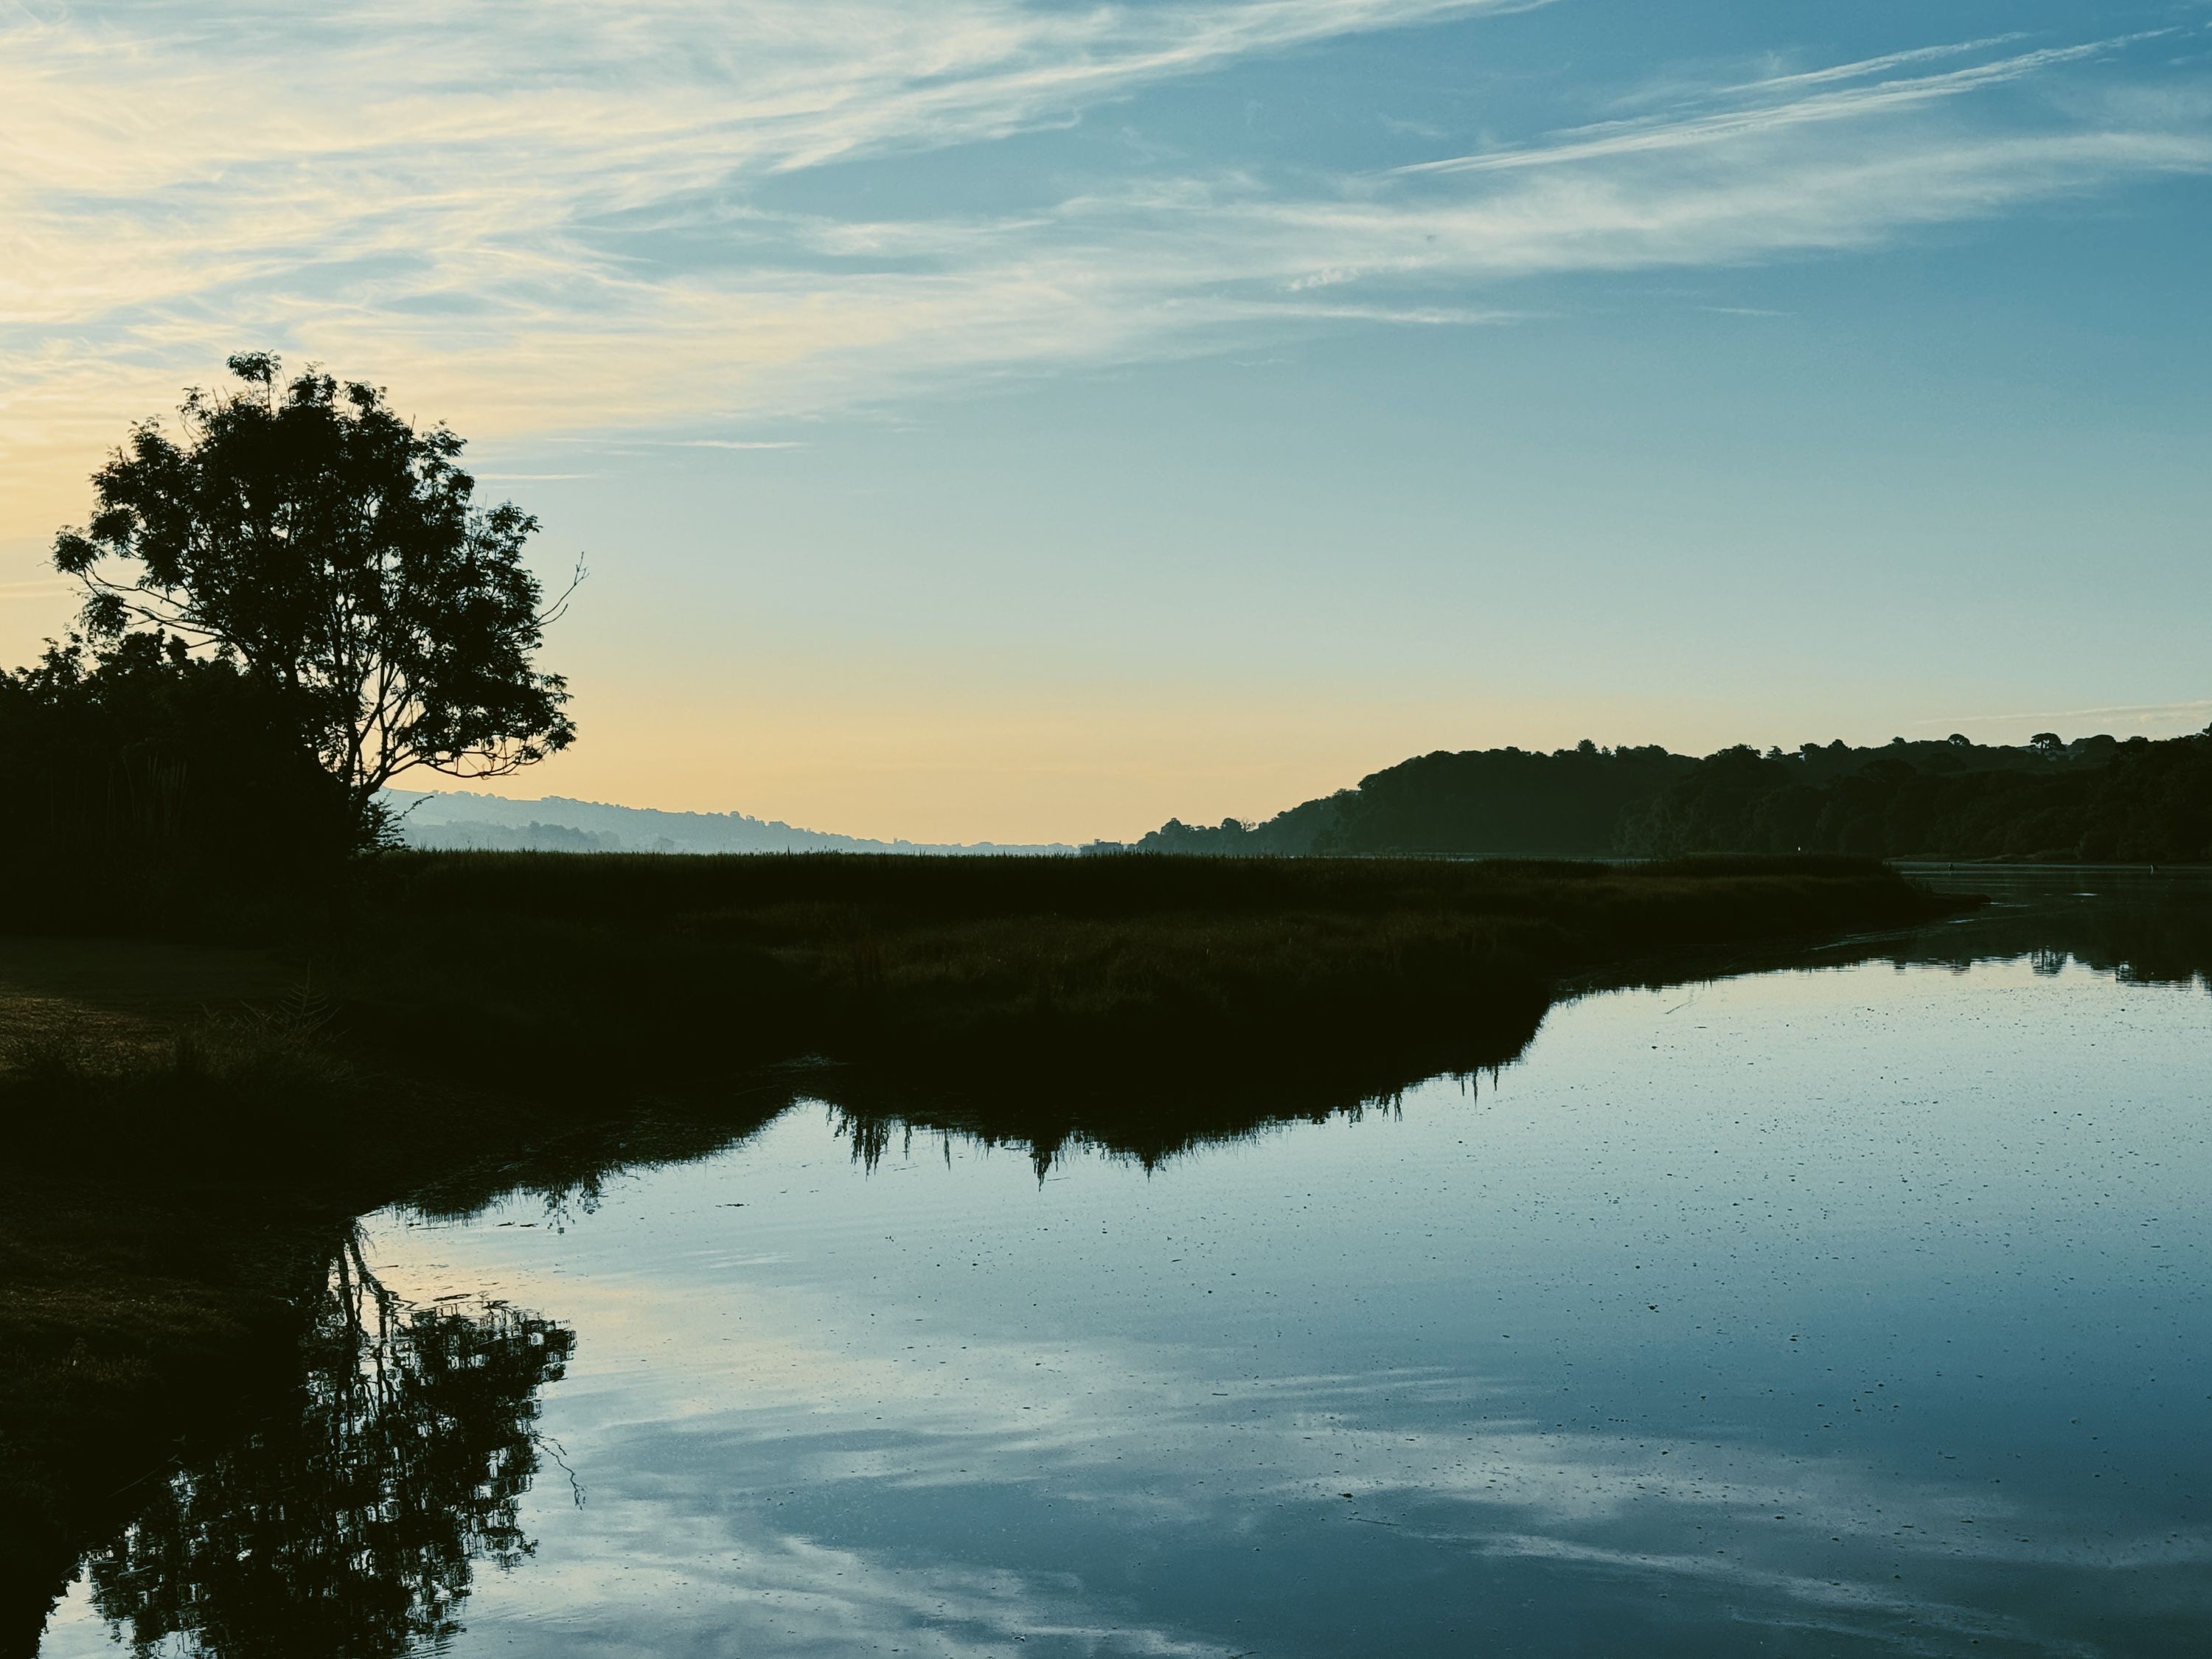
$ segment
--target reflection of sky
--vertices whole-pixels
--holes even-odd
[[[580,1348],[544,1418],[586,1492],[580,1510],[555,1471],[529,1500],[538,1558],[472,1598],[462,1652],[1011,1652],[1257,1653],[1750,1651],[2185,1652],[2212,1629],[2201,1498],[2212,1478],[2203,1188],[2212,1136],[2201,1114],[2212,1048],[2203,994],[2000,964],[1959,974],[1881,966],[1596,998],[1556,1012],[1527,1059],[1476,1098],[1434,1085],[1359,1122],[1295,1127],[1143,1170],[1080,1156],[1039,1186],[1022,1156],[921,1140],[866,1176],[808,1109],[719,1159],[614,1181],[598,1211],[554,1229],[519,1203],[462,1227],[376,1229],[377,1260],[412,1295],[483,1286],[574,1324]]]
[[[617,1183],[599,1213],[550,1236],[511,1209],[466,1231],[385,1235],[410,1275],[497,1273],[507,1293],[575,1322],[582,1350],[548,1411],[591,1496],[582,1512],[544,1511],[544,1557],[574,1586],[565,1540],[608,1575],[586,1627],[636,1601],[619,1584],[646,1565],[694,1583],[684,1632],[785,1617],[832,1646],[869,1629],[963,1651],[1006,1633],[1130,1630],[1129,1650],[1450,1645],[1447,1631],[1523,1636],[1549,1620],[1654,1644],[1711,1644],[1714,1616],[1918,1642],[2095,1639],[2125,1580],[2156,1602],[2203,1574],[2208,1547],[2189,1498],[2206,1478],[2201,1307],[2206,1132],[2194,1118],[2212,1048],[2199,996],[2001,965],[1963,975],[1874,968],[1596,1000],[1559,1012],[1527,1061],[1477,1101],[1435,1087],[1408,1098],[1402,1118],[1279,1133],[1144,1173],[1080,1160],[1037,1188],[1020,1157],[922,1145],[865,1178],[807,1112],[730,1158]],[[548,1583],[529,1574],[498,1592],[550,1617]]]

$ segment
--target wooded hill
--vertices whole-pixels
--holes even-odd
[[[1701,759],[1655,747],[1601,749],[1592,743],[1548,753],[1510,748],[1419,756],[1261,823],[1193,826],[1173,820],[1138,843],[1140,851],[1234,855],[1423,855],[1487,858],[1667,857],[1709,853],[1842,853],[1871,857],[2212,863],[2212,732],[2165,741],[2095,736],[2065,743],[2047,733],[2026,746],[1984,746],[1961,737],[1864,748],[1808,744],[1793,752],[1737,746]]]

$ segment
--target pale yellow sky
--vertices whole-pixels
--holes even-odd
[[[1597,701],[1310,697],[1194,676],[1179,684],[981,683],[975,674],[944,675],[933,685],[917,665],[834,677],[862,684],[793,690],[787,665],[744,665],[720,675],[695,662],[654,662],[649,639],[602,674],[587,671],[573,683],[583,738],[571,752],[493,785],[460,785],[419,772],[402,781],[410,788],[475,787],[519,799],[550,794],[678,811],[736,811],[837,833],[910,841],[1039,842],[1133,837],[1175,816],[1197,823],[1271,813],[1418,752],[1493,741],[1556,748],[1601,730],[1612,711]],[[0,568],[0,660],[20,664],[70,624],[75,586],[42,568],[42,551],[20,542]],[[573,668],[556,629],[545,656],[550,665]]]
[[[1475,726],[1521,733],[1572,728],[1572,714],[1558,707],[1468,708],[1382,703],[1303,705],[1257,696],[1226,703],[1217,688],[1193,688],[1185,696],[1029,696],[1018,708],[954,694],[805,703],[742,701],[679,725],[632,690],[599,698],[592,739],[497,793],[520,798],[548,793],[682,810],[732,811],[847,834],[933,842],[1064,842],[1133,838],[1174,817],[1206,822],[1268,813],[1354,782],[1365,773],[1435,746],[1457,746]]]

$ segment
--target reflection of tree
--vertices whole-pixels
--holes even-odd
[[[1927,931],[1880,953],[1896,962],[1965,965],[1972,962],[2027,958],[2040,975],[2059,973],[2071,962],[2132,985],[2197,985],[2212,991],[2212,887],[2201,878],[2121,877],[2105,872],[2041,877],[2012,872],[1963,872],[1947,878],[1947,884],[1964,890],[1978,885],[1998,893],[1999,902],[1969,922]],[[2094,883],[2094,893],[2077,891],[2086,883]]]
[[[507,1568],[533,1551],[515,1512],[538,1467],[538,1389],[562,1375],[574,1340],[569,1330],[497,1303],[410,1306],[392,1296],[367,1271],[356,1237],[337,1255],[313,1325],[296,1413],[270,1424],[250,1440],[173,1473],[119,1540],[88,1564],[95,1606],[139,1651],[227,1656],[391,1655],[453,1635],[478,1559]]]

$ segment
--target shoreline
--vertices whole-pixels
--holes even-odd
[[[133,1489],[185,1444],[233,1435],[289,1397],[300,1312],[355,1216],[397,1202],[460,1214],[502,1191],[582,1181],[611,1162],[678,1159],[727,1142],[811,1095],[867,1121],[942,1123],[1028,1142],[1036,1158],[1085,1138],[1152,1160],[1268,1118],[1313,1117],[1437,1074],[1484,1070],[1509,1061],[1576,980],[1713,975],[1856,933],[1923,924],[1971,908],[1869,863],[1763,860],[1622,867],[1388,861],[697,860],[422,853],[372,866],[341,928],[210,946],[110,935],[0,940],[0,1097],[15,1109],[17,1164],[0,1185],[0,1515],[7,1515],[0,1638],[30,1641],[80,1556],[129,1518]]]

